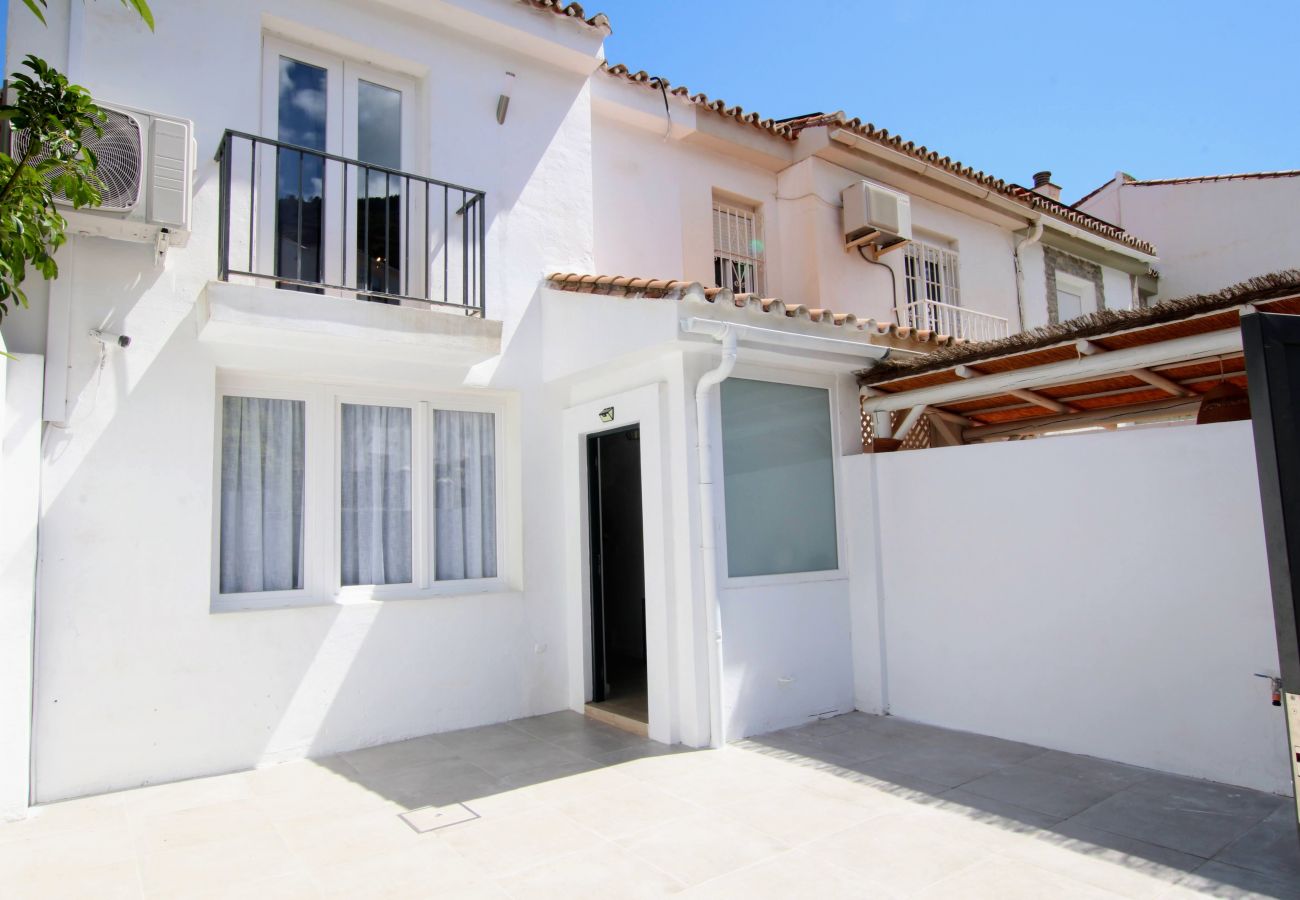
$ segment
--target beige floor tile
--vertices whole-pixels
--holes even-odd
[[[927,900],[1040,900],[1051,897],[1055,900],[1117,900],[1119,895],[1073,880],[1021,862],[998,858],[993,858],[977,863],[928,886],[915,896]]]
[[[64,868],[93,868],[134,861],[135,849],[128,829],[124,827],[111,827],[42,834],[32,838],[0,844],[0,883],[8,876],[16,878]]]
[[[831,835],[872,818],[892,811],[895,807],[886,800],[874,803],[867,796],[853,801],[830,795],[805,786],[781,788],[755,795],[720,809],[722,814],[772,836],[791,846],[797,846]]]
[[[385,810],[401,811],[399,805],[354,779],[312,762],[295,762],[247,773],[248,783],[254,798],[268,817],[275,821],[315,814],[360,814]]]
[[[157,785],[124,792],[118,795],[121,805],[131,817],[138,818],[169,813],[197,807],[251,799],[252,792],[245,772]]]
[[[559,855],[572,853],[603,844],[602,838],[558,812],[547,809],[539,809],[493,818],[481,818],[430,835],[445,842],[474,864],[486,875],[497,877],[533,866]]]
[[[355,900],[384,897],[418,897],[442,895],[453,896],[484,881],[483,874],[448,847],[430,837],[420,843],[392,852],[366,855],[313,868],[310,875],[325,897]]]
[[[758,772],[738,767],[729,767],[715,764],[695,770],[665,775],[650,782],[656,786],[703,807],[716,808],[732,804],[739,798],[751,797],[777,789],[785,785]]]
[[[56,898],[93,898],[97,900],[137,900],[142,897],[141,883],[137,863],[132,860],[96,866],[58,865],[43,866],[10,876],[0,877],[0,895],[13,900],[52,900]]]
[[[868,884],[861,876],[831,865],[800,850],[796,849],[751,866],[740,869],[691,888],[684,896],[690,898],[717,898],[721,900],[790,900],[794,898],[815,898],[819,900],[861,900],[866,897],[875,900],[888,900],[894,895]]]
[[[932,816],[923,816],[906,813],[889,813],[866,821],[845,831],[809,843],[804,848],[819,858],[861,874],[884,889],[901,893],[912,893],[992,855],[984,845],[965,843],[937,830]]]
[[[414,830],[395,811],[382,811],[355,815],[319,814],[277,822],[275,829],[292,854],[310,868],[339,862],[360,860],[374,855],[391,853],[414,847],[425,837]]]
[[[602,846],[547,862],[503,879],[499,883],[511,897],[565,900],[606,900],[612,898],[647,898],[670,896],[680,892],[683,886],[670,876],[647,863],[613,846]]]
[[[130,825],[138,853],[146,855],[191,845],[228,839],[233,836],[274,835],[274,827],[259,805],[249,798],[178,809],[174,811],[138,817],[130,815]]]
[[[236,890],[255,882],[271,880],[277,876],[299,874],[303,869],[302,864],[292,856],[287,846],[275,835],[258,834],[190,845],[140,856],[140,866],[145,895],[151,898],[168,898],[182,896],[198,887]]]
[[[777,855],[788,849],[787,845],[768,835],[718,814],[705,813],[682,820],[666,823],[621,842],[629,852],[665,872],[686,885],[694,885]]]
[[[24,819],[0,823],[0,845],[13,842],[83,830],[121,829],[125,833],[127,826],[127,818],[121,802],[117,795],[73,800],[33,808]]]
[[[612,790],[597,792],[584,792],[556,799],[551,806],[603,837],[613,840],[628,837],[657,826],[701,813],[700,807],[653,784],[631,781]]]

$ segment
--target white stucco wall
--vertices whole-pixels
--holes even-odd
[[[1109,189],[1088,200],[1083,209],[1096,215],[1115,216],[1112,220],[1137,235],[1156,244],[1160,255],[1159,300],[1211,292],[1256,276],[1300,265],[1300,176],[1285,177],[1162,184],[1126,183]]]
[[[871,523],[853,530],[855,558],[873,561],[855,565],[854,625],[858,705],[901,717],[1281,793],[1288,790],[1284,721],[1255,672],[1277,673],[1277,659],[1250,422],[1154,429],[899,453],[850,460],[850,503],[866,514],[879,503],[880,563],[875,563]]]
[[[5,521],[0,531],[0,820],[22,816],[28,803],[31,721],[32,649],[40,484],[41,407],[43,360],[39,355],[20,354],[11,359],[0,357],[0,437],[0,505]]]
[[[80,24],[70,68],[98,97],[194,119],[199,152],[192,240],[156,270],[149,246],[76,238],[59,256],[70,298],[69,425],[44,448],[36,708],[36,797],[41,801],[223,771],[557,709],[567,702],[557,489],[549,471],[558,447],[557,406],[539,385],[540,277],[550,268],[587,269],[592,263],[590,108],[585,75],[418,16],[340,2],[180,3],[157,10],[158,32],[151,35],[115,5],[73,3]],[[419,156],[412,169],[488,192],[488,313],[504,325],[502,356],[475,367],[389,360],[359,332],[358,352],[229,346],[198,340],[197,301],[216,272],[216,170],[211,156],[225,127],[261,133],[263,16],[310,43],[375,48],[371,62],[418,72]],[[485,389],[505,401],[510,451],[506,460],[508,589],[497,593],[220,614],[211,613],[216,384],[227,370],[356,387],[374,393]],[[523,33],[580,25],[501,0],[487,4]],[[100,345],[83,335],[94,326],[125,332],[134,339],[128,351],[109,350],[100,371]],[[518,74],[505,126],[495,120],[496,94],[505,70]],[[10,57],[37,31],[20,6],[11,19]],[[159,78],[159,71],[185,72],[185,78]]]

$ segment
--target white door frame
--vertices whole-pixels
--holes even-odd
[[[590,435],[633,425],[640,427],[641,469],[644,551],[648,714],[648,737],[668,744],[679,740],[680,730],[674,714],[670,630],[670,582],[665,501],[668,488],[664,421],[665,385],[655,383],[570,407],[563,412],[563,479],[564,487],[567,659],[569,678],[569,707],[581,713],[591,696],[591,596],[586,438]],[[613,418],[602,422],[602,410],[613,409]]]

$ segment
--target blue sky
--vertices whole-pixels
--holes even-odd
[[[852,2],[816,0],[584,0],[585,8],[607,12],[615,31],[606,43],[607,57],[775,118],[840,109],[1006,180],[1028,185],[1035,170],[1050,169],[1070,203],[1121,169],[1141,179],[1300,168],[1300,68],[1297,64],[1300,2],[1146,0],[1018,3],[1007,0]]]

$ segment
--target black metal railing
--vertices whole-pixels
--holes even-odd
[[[319,293],[339,293],[375,303],[450,306],[481,317],[485,310],[485,192],[302,146],[227,129],[215,157],[220,169],[218,264],[220,280],[249,279],[292,290]]]

